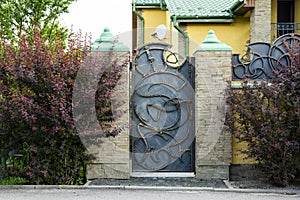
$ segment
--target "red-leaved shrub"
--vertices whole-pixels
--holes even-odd
[[[265,80],[250,82],[245,81],[242,89],[238,89],[228,88],[228,96],[227,101],[229,105],[226,122],[233,134],[242,142],[247,142],[248,148],[243,151],[250,158],[256,159],[261,169],[265,172],[275,185],[286,186],[293,181],[297,172],[300,168],[300,46],[295,41],[293,46],[285,45],[291,62],[289,66],[282,66],[282,72],[277,72],[277,79],[266,81]]]
[[[6,159],[8,175],[27,178],[31,184],[79,184],[85,182],[85,165],[88,159],[85,153],[85,149],[76,133],[72,115],[72,90],[75,78],[80,65],[86,54],[87,40],[79,34],[73,34],[68,38],[67,47],[64,47],[65,41],[57,37],[51,45],[43,39],[38,28],[33,35],[22,35],[17,45],[12,45],[12,42],[4,39],[0,41],[0,157]]]

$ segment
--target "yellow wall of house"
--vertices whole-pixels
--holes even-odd
[[[277,1],[279,0],[272,0],[271,5],[271,23],[277,23]],[[273,30],[273,26],[277,26],[276,25],[272,25],[271,28],[272,28],[271,33],[271,41],[274,41],[277,37],[277,32],[275,27],[274,27],[275,29]]]
[[[238,141],[233,135],[232,142],[232,164],[253,164],[257,162],[253,159],[246,159],[246,154],[241,153],[241,150],[246,150],[248,147],[246,142],[238,142]]]
[[[190,38],[189,51],[191,56],[195,50],[202,42],[205,38],[209,30],[212,29],[214,30],[219,40],[225,43],[233,48],[233,53],[237,53],[244,54],[246,48],[245,46],[250,38],[250,15],[249,13],[241,17],[237,17],[233,23],[188,23],[186,31]],[[164,42],[173,44],[175,50],[178,43],[178,31],[174,28],[168,11],[164,11],[157,9],[144,9],[142,13],[145,20],[145,43],[154,42]],[[159,41],[151,36],[155,32],[155,28],[160,24],[164,24],[167,28],[168,32],[165,40]]]
[[[170,44],[172,44],[172,51],[178,53],[178,37],[180,37],[180,35],[178,31],[173,27],[173,24],[171,20],[170,15],[168,11],[164,11],[157,9],[144,9],[142,13],[142,17],[143,16],[145,20],[144,31],[145,45],[146,43],[155,42],[162,42]],[[167,30],[166,38],[163,40],[158,40],[151,36],[154,33],[157,26],[162,25],[160,24],[164,24],[166,26]]]
[[[300,22],[300,0],[295,0],[295,22]]]
[[[166,26],[168,30],[172,30],[172,23],[169,12],[167,11],[165,12],[166,18]]]
[[[155,31],[156,27],[162,24],[163,24],[167,27],[169,26],[167,23],[166,15],[166,11],[163,11],[159,9],[144,9],[142,13],[143,18],[144,16],[145,22],[145,36],[144,34],[145,43],[154,42],[159,42],[152,36],[151,36]],[[162,40],[164,41],[159,41],[162,42],[169,42],[166,40]]]
[[[248,148],[248,143],[246,142],[239,142],[237,138],[233,135],[232,138],[232,164],[251,164],[258,163],[254,160],[256,159],[246,159],[247,155],[241,152],[241,150],[247,150]],[[241,81],[233,81],[234,84],[241,84]],[[240,126],[240,124],[236,122],[235,125],[236,126]]]
[[[245,46],[247,42],[250,38],[250,16],[251,15],[247,14],[243,17],[237,17],[233,23],[188,23],[186,31],[190,38],[190,47],[189,51],[191,56],[195,50],[201,43],[205,38],[209,30],[213,29],[220,40],[233,48],[233,53],[237,53],[244,54],[245,50]],[[145,43],[154,42],[159,42],[156,39],[151,36],[155,31],[155,29],[158,25],[163,24],[166,26],[169,31],[166,39],[160,42],[164,42],[168,43],[177,44],[179,39],[174,35],[178,34],[174,28],[170,19],[169,12],[156,9],[144,9],[142,13],[145,20]],[[176,33],[171,34],[175,31]],[[173,46],[176,47],[176,45]]]
[[[272,0],[271,7],[271,21],[272,23],[276,23],[277,21],[277,1],[279,0]]]
[[[295,22],[296,22],[300,23],[300,0],[296,0],[295,3]],[[296,33],[300,34],[300,30],[299,29]],[[300,25],[297,26],[300,28]]]
[[[276,23],[277,21],[277,8],[278,6],[277,1],[279,0],[272,0],[272,17],[271,15],[272,22]],[[295,22],[300,22],[300,0],[295,0],[295,7],[294,14]]]
[[[245,17],[237,17],[233,23],[201,23],[188,24],[187,29],[188,34],[192,43],[198,43],[198,47],[206,37],[208,32],[210,29],[214,30],[216,35],[221,42],[223,42],[232,47],[233,53],[237,53],[244,54],[245,50],[245,46],[247,42],[250,38],[250,16],[246,15]],[[193,53],[196,47],[192,44],[190,46],[190,53]]]

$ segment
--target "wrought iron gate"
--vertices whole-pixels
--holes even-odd
[[[162,43],[151,43],[145,45],[138,50],[133,67],[133,82],[132,109],[133,120],[131,144],[132,168],[133,172],[194,172],[194,80],[194,70],[193,66],[190,62],[191,58],[185,58],[169,50],[170,45]]]

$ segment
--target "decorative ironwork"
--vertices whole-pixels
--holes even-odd
[[[290,33],[294,33],[300,30],[300,23],[298,22],[279,22],[277,23],[273,23],[271,24],[272,36],[276,37],[274,38]]]
[[[161,43],[152,43],[144,46],[139,49],[135,62],[133,74],[133,82],[134,90],[132,98],[133,114],[134,124],[132,132],[132,167],[134,172],[164,171],[191,172],[194,170],[193,158],[194,138],[194,102],[193,87],[189,81],[190,77],[189,70],[190,64],[186,59],[177,54],[170,51],[170,45]]]
[[[233,80],[242,80],[246,78],[253,79],[271,79],[276,78],[276,72],[282,72],[282,66],[289,66],[290,62],[287,46],[293,48],[294,44],[296,43],[300,44],[300,34],[287,34],[280,37],[271,44],[262,42],[253,43],[248,45],[248,49],[245,55],[240,59],[238,54],[234,54],[232,59],[233,67]]]

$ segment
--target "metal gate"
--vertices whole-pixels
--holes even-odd
[[[194,172],[194,94],[194,69],[191,63],[191,58],[185,58],[169,50],[171,45],[163,43],[150,43],[143,46],[138,50],[133,66],[133,79],[132,112],[133,122],[131,138],[131,148],[132,172]]]

